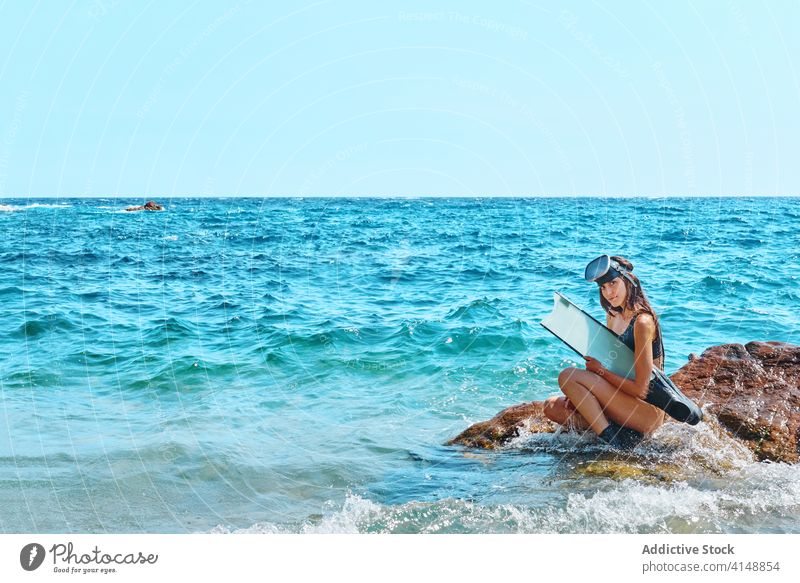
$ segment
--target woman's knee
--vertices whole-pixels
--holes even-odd
[[[569,397],[571,392],[565,391],[565,387],[573,387],[577,385],[593,394],[599,382],[596,382],[602,378],[594,373],[581,368],[571,367],[561,371],[559,375],[559,385],[562,391]]]
[[[565,385],[575,378],[580,369],[574,367],[570,367],[562,370],[559,374],[558,378],[558,382],[559,386],[563,389]]]
[[[559,375],[559,386],[563,394],[569,399],[574,401],[584,395],[588,389],[582,381],[584,377],[585,370],[571,367],[561,371]]]

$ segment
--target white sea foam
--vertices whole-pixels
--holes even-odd
[[[257,523],[247,528],[232,530],[221,525],[210,531],[217,533],[361,533],[368,532],[401,533],[470,532],[569,533],[785,532],[798,532],[797,519],[800,514],[800,468],[785,464],[755,463],[743,469],[732,472],[721,482],[689,484],[685,482],[669,484],[650,484],[632,479],[618,481],[606,480],[601,489],[591,493],[568,493],[562,504],[548,506],[513,504],[484,505],[465,500],[447,499],[434,502],[412,502],[396,505],[383,505],[349,493],[339,509],[295,525],[279,525],[272,523]],[[779,518],[784,520],[783,526],[776,525]]]
[[[578,493],[570,494],[565,509],[548,509],[540,515],[530,514],[520,523],[524,528],[529,527],[536,532],[659,532],[706,531],[721,532],[735,530],[754,532],[768,531],[774,528],[774,519],[789,514],[796,516],[800,510],[800,476],[797,468],[784,464],[754,464],[743,470],[730,473],[719,488],[718,482],[692,485],[682,482],[667,486],[644,484],[636,480],[624,480],[610,488],[588,495]]]
[[[669,465],[676,468],[681,476],[709,474],[716,475],[735,469],[742,469],[756,462],[754,455],[742,442],[730,437],[706,410],[706,420],[695,426],[672,422],[666,423],[634,449],[621,456],[626,459],[647,464]],[[532,433],[529,427],[523,426],[518,436],[504,446],[509,449],[536,450],[552,453],[569,454],[609,449],[590,432],[574,432],[560,428],[554,433]]]
[[[6,205],[0,204],[0,212],[13,212],[26,210],[30,209],[41,208],[51,208],[55,209],[62,208],[70,208],[72,205],[64,204],[50,204],[32,203],[32,204],[17,206],[19,205]]]
[[[385,507],[355,495],[347,494],[341,509],[329,513],[318,520],[309,520],[297,526],[281,526],[271,523],[257,523],[247,528],[233,530],[220,525],[209,531],[215,533],[251,534],[256,533],[311,533],[320,534],[343,533],[358,533],[363,532],[365,527],[385,513]]]
[[[510,443],[508,448],[562,454],[569,474],[553,478],[567,485],[577,482],[583,484],[579,492],[565,487],[564,496],[554,497],[545,505],[532,493],[530,506],[520,501],[519,492],[512,503],[481,503],[453,498],[436,501],[418,501],[386,506],[350,493],[337,505],[330,502],[322,515],[294,524],[257,523],[239,531],[219,526],[213,532],[256,533],[473,532],[576,533],[732,532],[800,532],[800,466],[780,463],[757,462],[752,452],[740,442],[731,438],[708,416],[709,422],[693,426],[669,422],[633,451],[608,457],[585,455],[608,451],[591,433],[561,432],[553,434],[524,434]]]

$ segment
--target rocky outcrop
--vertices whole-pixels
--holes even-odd
[[[690,361],[671,377],[683,392],[717,418],[721,426],[733,436],[744,441],[759,459],[795,463],[799,460],[800,434],[800,346],[774,342],[751,342],[745,345],[733,344],[712,347],[703,352],[700,357],[690,356]]]
[[[446,443],[446,445],[463,445],[476,448],[493,449],[501,446],[518,435],[522,429],[536,433],[554,432],[557,425],[545,417],[543,411],[543,402],[535,401],[513,406],[502,411],[489,420],[473,424],[460,434]]]
[[[699,357],[691,355],[688,363],[671,376],[672,380],[689,397],[701,406],[708,415],[712,415],[726,432],[744,443],[761,460],[797,463],[800,458],[800,347],[776,342],[751,342],[746,345],[730,344],[712,347],[703,352]],[[475,424],[447,443],[484,448],[498,447],[519,434],[522,429],[533,432],[553,432],[556,426],[543,415],[541,402],[532,402],[505,409],[488,421]]]
[[[154,201],[148,201],[142,206],[134,206],[128,207],[124,210],[129,212],[136,211],[163,211],[164,207]]]

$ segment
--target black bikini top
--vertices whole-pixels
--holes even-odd
[[[635,320],[638,316],[638,314],[632,318],[628,326],[622,334],[618,335],[619,340],[633,350],[635,350],[634,331],[633,329]],[[663,347],[659,333],[653,341],[652,352],[653,350],[653,360],[658,359],[663,353]]]

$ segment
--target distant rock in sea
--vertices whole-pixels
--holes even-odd
[[[795,463],[800,460],[800,347],[778,342],[751,342],[745,345],[729,344],[707,348],[699,357],[691,354],[689,362],[671,376],[674,383],[690,398],[703,408],[706,415],[713,416],[720,427],[732,437],[741,441],[762,461],[772,461]],[[535,401],[514,406],[503,410],[490,420],[474,424],[447,443],[490,449],[501,446],[524,431],[535,433],[554,432],[558,426],[543,415],[543,402]]]
[[[148,201],[142,206],[134,206],[128,207],[124,210],[129,212],[138,211],[163,211],[164,207],[154,201]]]

